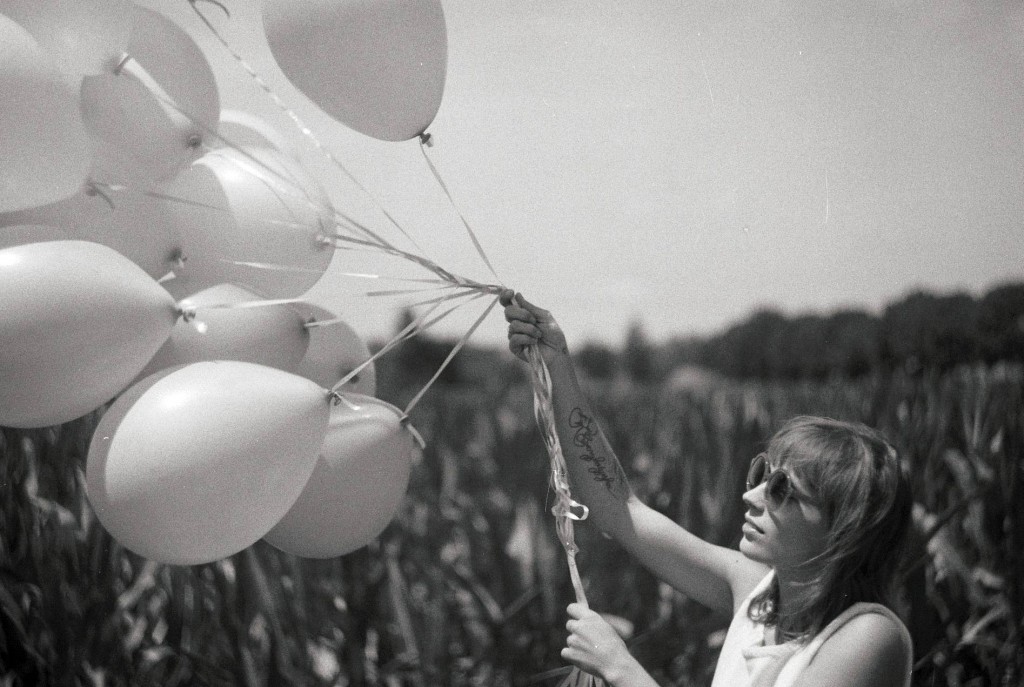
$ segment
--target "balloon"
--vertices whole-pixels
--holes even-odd
[[[0,249],[32,243],[60,240],[68,240],[69,236],[61,230],[49,226],[22,224],[20,225],[0,227]]]
[[[129,14],[132,4],[123,0],[0,0],[0,13],[14,20],[27,29],[45,50],[52,55],[61,71],[69,75],[97,74],[111,69],[128,43],[129,30]]]
[[[332,407],[329,428],[311,477],[302,493],[286,515],[263,538],[281,551],[309,558],[327,558],[342,555],[364,546],[381,533],[397,512],[408,485],[413,449],[413,438],[400,422],[401,412],[383,401],[355,394],[344,396],[352,405],[341,403]]]
[[[444,88],[447,57],[447,37],[443,11],[439,0],[265,0],[263,7],[264,29],[273,55],[282,71],[294,85],[327,113],[352,129],[387,142],[406,140],[423,132],[437,114]]]
[[[159,279],[174,269],[181,250],[181,240],[175,228],[168,223],[161,209],[165,201],[145,194],[129,190],[96,192],[87,187],[71,198],[44,206],[7,214],[0,216],[0,225],[38,223],[60,228],[68,233],[68,238],[84,240],[100,243],[114,249],[134,262],[155,279]]]
[[[0,249],[0,426],[39,427],[63,423],[96,409],[121,391],[142,369],[167,338],[178,316],[174,301],[164,289],[133,263],[108,247],[83,241],[50,241]]]
[[[232,309],[207,307],[252,302],[260,300],[255,294],[233,285],[219,285],[200,292],[180,302],[179,306],[196,307],[195,319],[191,321],[179,320],[168,339],[139,376],[146,376],[161,369],[182,364],[207,360],[235,360],[255,363],[288,371],[295,371],[306,352],[310,337],[305,327],[305,320],[297,311],[287,305],[278,305]]]
[[[0,162],[0,213],[45,204],[67,197],[78,191],[87,177],[91,160],[89,141],[79,112],[77,91],[65,82],[53,62],[26,30],[7,17],[0,15]]]
[[[333,254],[333,249],[323,238],[334,233],[333,211],[325,194],[311,177],[295,162],[281,153],[267,149],[247,148],[240,150],[221,148],[210,152],[164,187],[162,193],[171,200],[165,206],[169,220],[181,234],[185,264],[165,286],[179,298],[220,283],[235,283],[265,297],[288,298],[302,295],[321,277]]]
[[[245,110],[222,110],[217,132],[220,138],[215,142],[220,146],[238,148],[268,148],[285,154],[296,160],[299,156],[299,151],[283,134],[272,127],[268,122]]]
[[[131,18],[131,36],[127,46],[127,57],[117,70],[83,79],[81,94],[83,118],[95,144],[96,166],[92,175],[96,181],[147,186],[156,181],[168,179],[202,155],[207,131],[216,130],[220,112],[219,94],[213,72],[200,48],[184,30],[158,12],[133,5],[129,13]]]
[[[353,329],[346,322],[335,322],[325,326],[309,328],[310,337],[308,351],[294,372],[330,389],[346,375],[371,357],[368,347]],[[374,363],[370,363],[339,390],[347,393],[352,392],[372,397],[376,392],[376,379]],[[302,312],[307,321],[330,321],[338,319],[335,314],[321,307],[306,302],[293,306]]]
[[[191,565],[210,562],[236,553],[258,540],[286,513],[301,492],[310,475],[328,423],[330,404],[325,391],[306,379],[272,368],[236,361],[197,362],[161,371],[130,388],[107,410],[96,429],[88,453],[86,477],[88,499],[104,527],[125,547],[143,556],[164,563]]]

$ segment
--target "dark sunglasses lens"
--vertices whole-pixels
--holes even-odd
[[[792,487],[787,474],[781,470],[775,470],[768,479],[766,487],[766,493],[769,503],[772,507],[777,507],[781,506],[789,495]]]
[[[747,475],[746,486],[747,490],[752,489],[763,482],[767,474],[768,465],[765,456],[759,453],[752,461]]]

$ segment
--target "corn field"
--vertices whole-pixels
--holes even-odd
[[[99,414],[47,430],[3,430],[0,478],[0,685],[246,685],[498,686],[555,685],[563,674],[564,608],[572,599],[571,585],[549,513],[548,459],[533,421],[525,376],[504,386],[436,386],[417,407],[412,420],[428,443],[414,467],[408,495],[394,523],[369,546],[344,557],[322,561],[295,558],[261,542],[228,559],[195,567],[160,566],[124,550],[101,527],[84,497],[84,469],[89,440]],[[641,499],[708,540],[735,547],[739,539],[743,508],[740,498],[747,463],[782,422],[798,413],[864,421],[885,431],[901,451],[913,475],[915,542],[903,581],[903,609],[915,643],[915,684],[927,687],[1024,684],[1024,656],[1020,634],[1024,617],[1024,394],[1020,370],[970,368],[933,376],[886,376],[821,383],[703,383],[699,379],[656,386],[610,383],[589,389],[604,428]],[[729,618],[711,613],[661,584],[583,522],[577,528],[579,560],[592,606],[620,618],[632,652],[662,685],[708,685]]]

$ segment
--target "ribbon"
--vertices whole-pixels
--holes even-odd
[[[570,575],[577,603],[589,608],[576,561],[576,555],[579,549],[575,542],[573,522],[585,520],[589,514],[589,509],[572,498],[567,478],[567,467],[556,428],[552,397],[553,386],[547,366],[536,344],[526,348],[525,353],[531,372],[534,400],[534,414],[551,461],[551,485],[555,493],[555,503],[551,510],[556,520],[556,532],[565,551]],[[567,677],[560,683],[560,687],[602,687],[606,684],[602,679],[574,667]]]

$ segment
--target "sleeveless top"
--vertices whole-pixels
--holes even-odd
[[[911,687],[912,647],[910,635],[902,621],[887,607],[874,603],[858,603],[848,608],[811,639],[795,640],[781,644],[765,645],[766,626],[753,621],[746,615],[752,598],[770,585],[775,575],[773,570],[759,583],[743,602],[732,619],[716,667],[712,687],[790,687],[807,666],[811,663],[824,641],[851,619],[865,613],[878,613],[890,618],[897,624],[908,657],[904,670],[904,687]]]

